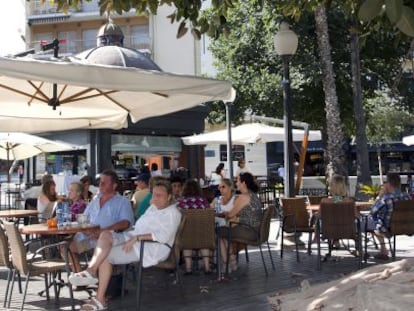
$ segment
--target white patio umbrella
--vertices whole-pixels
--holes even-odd
[[[414,135],[409,135],[411,136],[407,136],[403,137],[402,141],[403,143],[404,144],[409,146],[414,145]]]
[[[112,128],[119,129],[127,126],[127,115],[134,122],[150,117],[158,116],[190,108],[206,102],[219,100],[228,101],[233,101],[235,94],[229,82],[177,74],[114,66],[91,64],[79,59],[74,58],[63,60],[40,60],[27,57],[18,58],[0,57],[0,131],[17,131],[23,129],[29,133],[74,129]],[[57,85],[56,98],[53,97],[53,84]],[[54,103],[56,110],[51,109]]]
[[[75,145],[64,143],[64,142],[48,140],[41,137],[19,132],[0,132],[0,158],[8,161],[21,160],[35,156],[41,153],[62,151],[79,149],[79,147]],[[7,178],[10,183],[10,171]]]
[[[284,141],[284,127],[274,127],[259,123],[249,123],[237,126],[231,129],[232,141],[233,144],[261,143]],[[228,133],[226,129],[197,135],[182,137],[184,144],[189,145],[196,145],[211,144],[215,143],[220,144],[226,144],[228,140]],[[293,129],[292,132],[293,141],[302,141],[305,131],[297,129]],[[321,140],[321,135],[320,131],[309,131],[308,141],[316,141]]]

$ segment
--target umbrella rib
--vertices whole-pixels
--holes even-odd
[[[0,84],[0,87],[28,97],[30,98],[30,99],[29,103],[33,101],[33,99],[36,99],[43,102],[47,102],[48,100],[47,96],[37,87],[30,81],[26,81],[32,86],[33,86],[36,91],[34,94],[27,93],[22,91],[3,84]],[[39,93],[42,97],[39,97],[35,95]]]
[[[123,109],[129,113],[131,111],[128,109],[120,103],[108,95],[112,93],[110,92],[102,92],[101,90],[97,89],[96,89],[101,95],[105,97],[109,100],[111,101],[116,105]]]
[[[97,97],[104,96],[107,94],[110,94],[118,92],[119,91],[114,90],[103,92],[97,89],[91,88],[89,88],[84,90],[70,96],[61,100],[60,101],[61,104],[83,100],[84,100]],[[81,96],[88,93],[93,91],[95,90],[99,92],[99,94],[94,94],[85,96]]]

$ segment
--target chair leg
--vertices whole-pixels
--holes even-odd
[[[321,247],[320,243],[319,222],[317,224],[316,236],[317,244],[317,270],[321,270]]]
[[[19,310],[23,311],[24,309],[24,305],[26,297],[28,286],[29,281],[30,277],[30,272],[26,275],[26,279],[24,291],[21,305],[21,309]]]
[[[127,264],[124,264],[122,267],[122,279],[121,294],[121,298],[124,298],[125,294],[126,279],[127,275]]]
[[[49,290],[49,286],[48,275],[46,274],[44,279],[45,281],[45,286],[46,300],[49,301],[50,299]]]
[[[12,295],[13,290],[15,281],[16,274],[16,270],[13,270],[12,277],[12,282],[9,295],[8,302],[8,306],[6,307],[10,308],[10,306]]]
[[[18,279],[19,293],[22,294],[22,290],[21,277],[20,272],[17,272]]]
[[[396,235],[394,235],[393,238],[393,246],[391,249],[391,238],[389,239],[390,249],[392,257],[393,262],[396,258]]]
[[[246,262],[249,262],[249,260],[248,247],[246,243],[245,250],[245,254]]]
[[[312,232],[309,232],[308,237],[309,235],[308,240],[308,247],[307,251],[308,255],[311,255],[311,251],[312,237]]]
[[[283,225],[282,223],[281,236],[281,246],[280,253],[280,257],[283,258],[284,241],[284,234]]]
[[[262,248],[260,244],[259,246],[260,252],[262,260],[263,265],[265,272],[266,276],[268,276],[268,273],[266,265],[264,258]]]
[[[270,246],[268,241],[266,241],[268,249],[269,255],[270,257],[273,270],[275,270],[275,266],[273,260],[272,254],[271,253]]]
[[[8,300],[9,293],[9,289],[10,285],[12,278],[11,280],[12,274],[12,270],[10,267],[8,270],[7,283],[5,295],[3,307],[6,308],[6,304]]]
[[[296,229],[294,233],[295,244],[296,252],[296,256],[297,262],[300,262],[299,249],[298,244],[299,240],[298,242],[299,239],[296,231]]]

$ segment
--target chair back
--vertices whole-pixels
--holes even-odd
[[[183,210],[183,213],[186,217],[186,222],[183,229],[181,244],[181,249],[215,249],[215,210],[211,208],[204,209],[193,209]]]
[[[175,269],[176,267],[177,260],[179,260],[181,248],[182,241],[183,231],[186,221],[186,216],[187,215],[183,214],[178,228],[176,234],[173,246],[172,247],[170,254],[167,259],[157,264],[156,267],[164,269]]]
[[[356,209],[355,202],[351,201],[334,202],[330,202],[323,200],[320,205],[319,215],[321,222],[321,231],[323,239],[354,239],[357,235],[358,229],[355,211]]]
[[[390,230],[392,235],[414,235],[414,200],[399,200],[394,203],[394,208],[391,217]]]
[[[12,263],[15,269],[21,273],[25,275],[27,274],[28,270],[27,256],[23,241],[19,231],[16,225],[12,222],[3,221],[3,223],[5,228],[8,239],[12,259]]]
[[[292,232],[296,226],[296,228],[310,228],[310,215],[306,207],[306,197],[299,197],[295,198],[281,198],[282,205],[282,209],[284,220],[284,228],[285,232]]]
[[[4,230],[2,226],[0,226],[0,266],[2,266],[11,267],[10,256],[8,242],[7,237]]]
[[[273,216],[274,208],[270,207],[269,207],[265,209],[264,210],[260,227],[260,234],[259,239],[261,244],[267,241],[268,241],[269,236],[271,219]]]

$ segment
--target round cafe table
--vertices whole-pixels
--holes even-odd
[[[101,228],[100,226],[95,224],[76,225],[72,225],[67,227],[61,228],[53,227],[55,228],[49,228],[45,222],[41,224],[36,224],[24,226],[19,229],[22,234],[26,234],[49,235],[70,235],[74,234],[78,232],[82,232]]]
[[[17,209],[13,210],[0,210],[0,218],[22,218],[38,216],[38,211],[36,210],[30,210]]]

